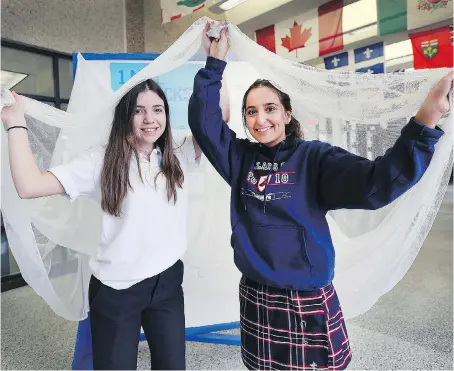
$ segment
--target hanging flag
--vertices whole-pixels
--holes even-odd
[[[414,68],[417,69],[437,68],[446,67],[453,67],[453,54],[454,50],[452,42],[452,34],[450,26],[446,26],[437,29],[411,34],[409,35],[412,43],[413,51]]]
[[[276,54],[280,55],[288,59],[296,61],[304,61],[316,58],[319,56],[319,36],[318,13],[316,9],[301,15],[279,23],[274,26],[275,34],[275,46]]]
[[[378,27],[380,35],[385,35],[426,26],[432,24],[452,18],[453,14],[453,0],[377,0]]]
[[[321,56],[335,52],[343,49],[344,45],[343,40],[343,29],[342,25],[343,13],[343,0],[334,0],[319,7],[318,10],[319,36],[319,55]]]
[[[384,73],[384,64],[385,60],[384,53],[384,42],[379,42],[370,45],[343,52],[336,55],[324,58],[325,69],[330,70],[336,69],[345,70],[353,70],[357,72],[376,73]]]
[[[276,26],[272,25],[259,30],[258,29],[255,33],[256,37],[256,42],[274,53],[276,53],[275,31],[275,27]]]
[[[180,18],[184,16],[192,13],[205,7],[206,4],[210,2],[210,0],[161,0],[161,23],[163,24]]]
[[[378,58],[383,58],[384,56],[384,47],[383,42],[379,42],[368,46],[355,49],[354,50],[355,65],[363,62],[367,62],[371,60],[375,60]]]
[[[263,28],[255,32],[257,42],[269,50],[288,59],[296,61],[305,61],[338,51],[343,49],[342,13],[343,5],[343,0],[332,0],[332,1],[318,8],[274,25]]]
[[[407,30],[407,0],[377,0],[377,7],[378,29],[380,35],[386,35]]]
[[[407,0],[407,21],[409,30],[425,26],[449,19],[453,17],[453,0]]]
[[[325,68],[325,69],[329,70],[346,67],[349,65],[349,54],[348,52],[344,52],[336,55],[324,58]]]
[[[384,73],[384,63],[378,63],[367,67],[364,67],[355,69],[356,72],[367,73],[375,74],[380,73]]]
[[[385,63],[384,46],[384,42],[378,42],[367,46],[354,49],[353,53],[354,57],[354,68],[356,72],[379,73],[385,73]]]

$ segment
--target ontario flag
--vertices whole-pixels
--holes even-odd
[[[453,67],[453,56],[454,50],[452,42],[452,27],[447,26],[423,32],[415,33],[409,35],[412,43],[414,64],[414,69],[440,68],[443,67]]]
[[[343,39],[342,23],[343,17],[343,0],[334,0],[313,10],[279,23],[256,31],[256,42],[271,51],[288,59],[298,61],[304,61],[312,59],[341,50],[344,48]]]

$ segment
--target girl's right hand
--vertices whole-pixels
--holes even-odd
[[[5,106],[1,111],[1,120],[7,129],[13,126],[21,125],[22,126],[26,126],[24,111],[24,103],[22,97],[21,97],[13,91],[12,93],[16,102],[10,106]]]

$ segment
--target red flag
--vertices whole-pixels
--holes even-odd
[[[276,53],[275,35],[275,31],[274,24],[270,26],[266,27],[256,31],[255,33],[256,35],[256,42],[272,52]]]
[[[328,3],[321,5],[318,9],[319,37],[319,55],[321,56],[335,52],[343,49],[343,31],[342,22],[343,0],[333,0]]]
[[[415,33],[409,35],[411,40],[413,49],[414,67],[416,69],[421,69],[447,67],[453,67],[453,54],[454,50],[451,41],[451,35],[450,26],[443,27],[423,32]]]

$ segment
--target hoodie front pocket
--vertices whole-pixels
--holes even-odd
[[[257,252],[274,270],[287,269],[300,269],[307,266],[310,262],[306,248],[304,229],[287,226],[263,225],[257,225],[251,233],[251,237],[257,237],[252,239],[254,246],[256,246]]]
[[[305,231],[302,227],[269,225],[259,224],[248,225],[246,230],[243,224],[239,223],[233,231],[232,240],[232,245],[235,251],[236,262],[240,269],[244,273],[249,272],[259,274],[260,277],[273,278],[278,278],[290,283],[305,280],[312,283],[312,266],[307,251],[305,235]]]

